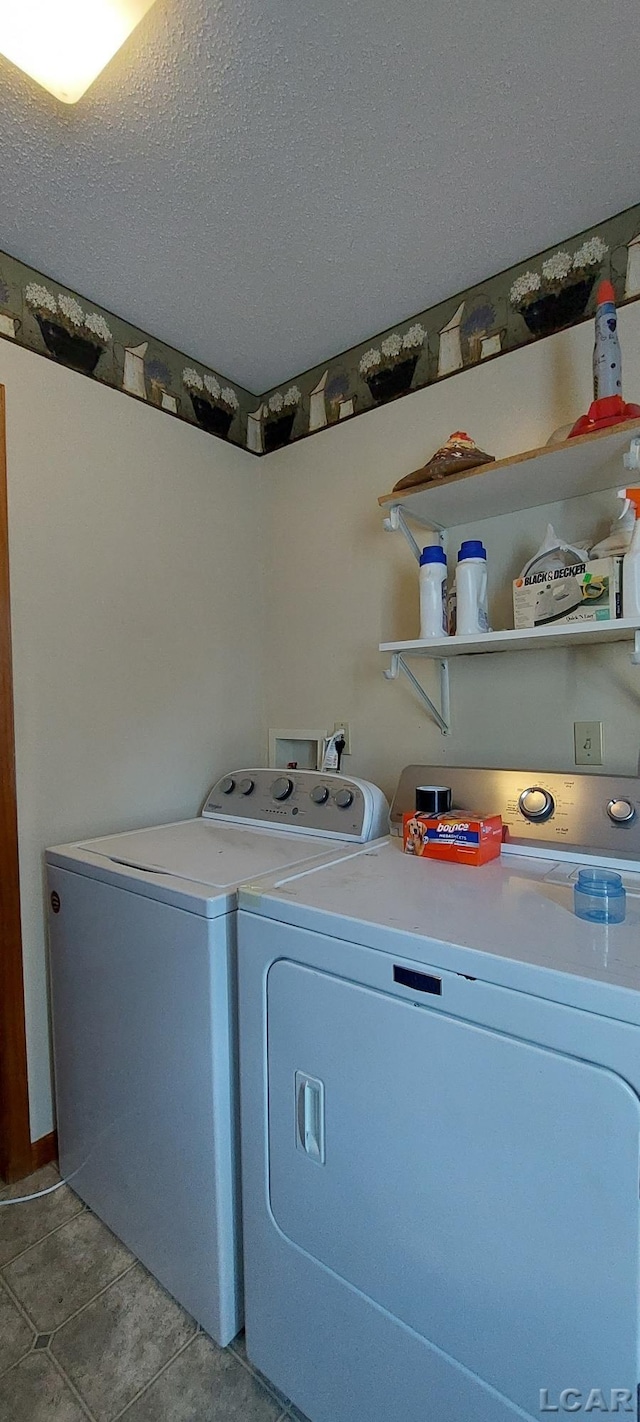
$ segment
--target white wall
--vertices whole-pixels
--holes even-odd
[[[501,457],[544,443],[554,428],[576,418],[591,401],[591,323],[479,367],[271,456],[266,465],[273,552],[269,575],[269,640],[267,709],[270,725],[329,725],[342,716],[352,722],[353,752],[345,767],[375,780],[392,793],[400,768],[408,762],[564,768],[573,766],[573,720],[604,720],[605,770],[636,774],[640,741],[640,670],[631,668],[626,647],[477,657],[451,663],[452,732],[443,738],[405,681],[386,682],[378,642],[418,635],[417,566],[400,535],[384,534],[377,499],[405,474],[424,463],[454,429],[467,429],[482,448]],[[568,539],[595,541],[616,509],[616,497],[605,495],[455,529],[449,540],[449,557],[454,563],[461,536],[481,535],[488,549],[494,627],[512,625],[510,582],[543,538],[548,517]],[[620,312],[625,396],[640,399],[640,303]],[[412,664],[427,685],[437,692],[436,671],[427,663]],[[630,481],[619,466],[611,471],[612,487]]]
[[[0,379],[7,391],[9,509],[18,796],[25,979],[32,1139],[52,1128],[41,854],[46,844],[196,814],[210,783],[228,767],[260,761],[264,754],[261,658],[264,641],[261,584],[263,467],[250,455],[5,342],[0,343]]]
[[[376,780],[391,794],[401,766],[411,762],[564,768],[573,765],[573,719],[604,720],[606,770],[636,773],[640,740],[640,672],[630,666],[624,647],[475,658],[451,664],[453,731],[442,738],[406,684],[385,682],[379,641],[417,634],[417,569],[401,537],[384,534],[376,497],[425,460],[454,428],[467,428],[481,446],[500,457],[544,442],[553,428],[579,414],[590,402],[591,327],[586,325],[493,362],[258,461],[241,451],[20,349],[0,342],[0,380],[7,388],[10,542],[20,848],[32,1138],[52,1129],[41,850],[48,844],[196,813],[210,781],[231,765],[264,759],[267,726],[331,726],[341,716],[351,722],[354,752],[346,768]],[[541,540],[549,516],[569,539],[592,538],[604,530],[616,500],[607,495],[482,523],[477,529],[488,547],[494,626],[509,624],[511,579]],[[626,393],[640,397],[640,302],[620,313]],[[435,687],[434,670],[423,664],[420,674]],[[467,528],[450,535],[453,555]],[[625,480],[614,468],[611,487]]]

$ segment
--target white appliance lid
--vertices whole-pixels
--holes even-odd
[[[213,892],[228,893],[246,879],[277,873],[291,866],[299,865],[328,854],[335,847],[325,838],[247,826],[241,824],[198,819],[79,842],[75,848],[145,873],[159,873],[210,887]]]
[[[627,887],[626,923],[608,926],[581,921],[573,912],[573,877],[578,870],[570,863],[504,856],[480,868],[420,859],[405,854],[396,838],[368,845],[350,856],[246,886],[240,893],[240,909],[416,961],[426,963],[640,1023],[640,874],[622,874]]]

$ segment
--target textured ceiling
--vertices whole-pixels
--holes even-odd
[[[583,0],[474,0],[321,0],[295,5],[289,0],[159,0],[131,39],[77,107],[63,106],[0,58],[0,247],[257,392],[261,391],[378,331],[638,201],[637,152],[640,94],[637,78],[637,0],[585,5]]]

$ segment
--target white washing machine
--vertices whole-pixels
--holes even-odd
[[[242,1324],[236,1004],[236,887],[245,879],[318,861],[331,850],[349,854],[357,844],[388,830],[388,805],[376,786],[345,776],[293,771],[283,774],[262,768],[243,770],[224,777],[212,788],[200,818],[50,849],[46,855],[49,893],[50,961],[60,1171],[75,1190],[221,1345],[228,1343]]]
[[[239,999],[246,1318],[248,1357],[315,1422],[513,1422],[565,1411],[612,1411],[637,1417],[640,1327],[639,1186],[640,1148],[640,782],[636,779],[422,767],[404,772],[391,816],[413,808],[416,784],[451,783],[454,806],[504,814],[509,836],[501,859],[480,869],[413,858],[393,836],[342,861],[287,873],[241,891],[239,920]],[[627,921],[611,926],[583,922],[573,913],[573,885],[579,863],[617,865],[627,886]]]

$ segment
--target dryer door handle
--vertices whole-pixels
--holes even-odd
[[[296,1113],[296,1145],[315,1163],[325,1165],[325,1134],[324,1085],[321,1080],[311,1077],[298,1070],[295,1074]]]

